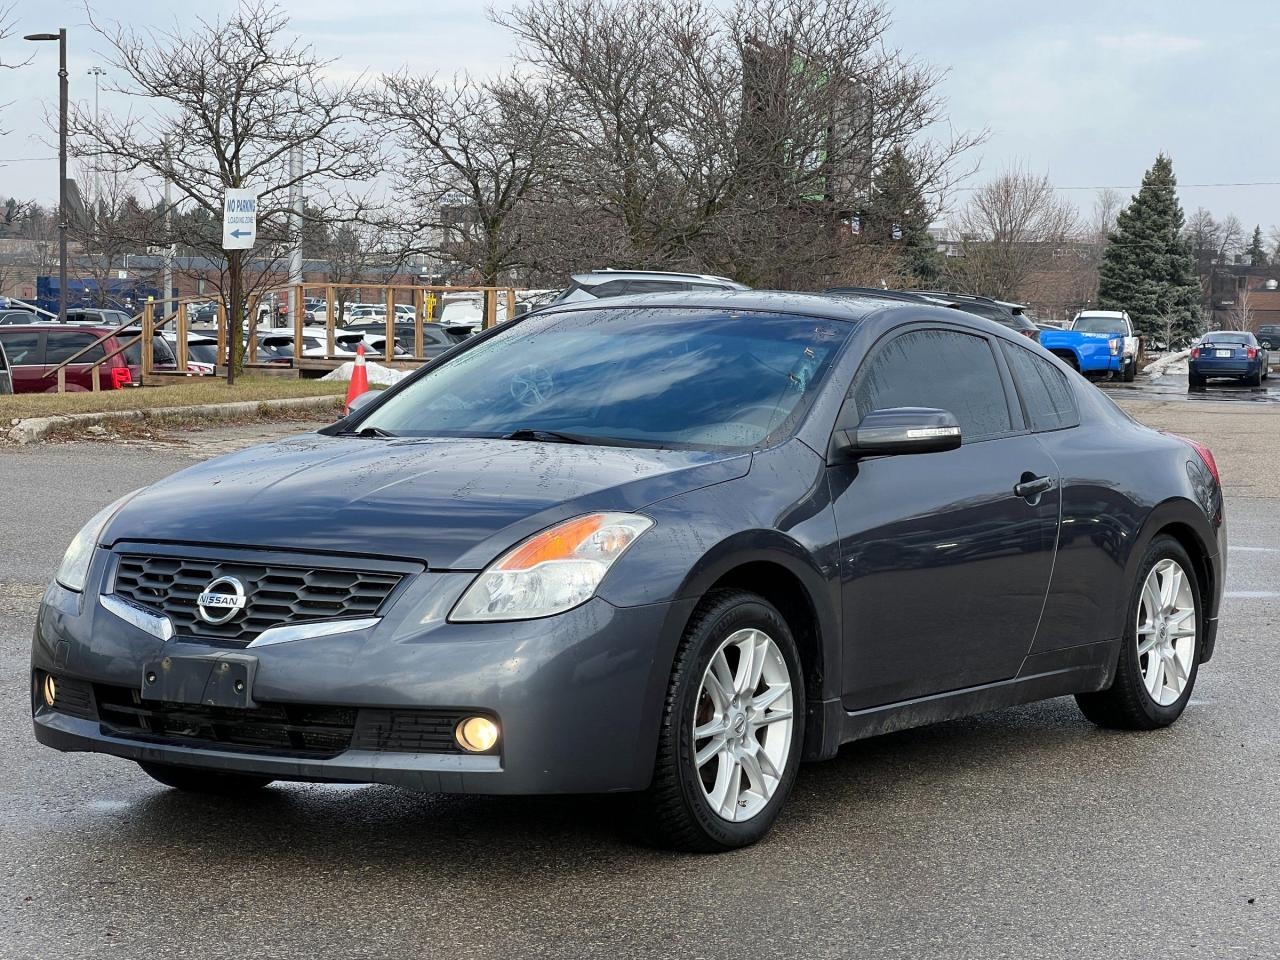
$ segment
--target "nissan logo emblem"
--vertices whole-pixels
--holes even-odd
[[[197,601],[197,609],[200,617],[209,624],[216,625],[228,622],[241,610],[246,607],[246,594],[244,584],[235,577],[224,576],[212,580],[199,595]]]

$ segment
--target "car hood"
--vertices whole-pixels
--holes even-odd
[[[746,475],[751,455],[576,445],[474,438],[376,439],[310,434],[228,455],[180,472],[148,488],[128,502],[105,530],[108,544],[124,540],[178,542],[415,559],[435,569],[478,570],[517,541],[557,521],[596,510],[636,511],[660,499]]]

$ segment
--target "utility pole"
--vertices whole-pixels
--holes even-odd
[[[31,34],[24,38],[29,41],[58,41],[60,49],[59,89],[59,298],[58,321],[66,323],[67,299],[67,237],[68,223],[67,178],[68,101],[67,32],[65,28],[61,28],[57,34]]]

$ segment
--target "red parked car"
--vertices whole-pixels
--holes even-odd
[[[57,388],[56,366],[111,331],[111,327],[36,323],[24,325],[0,325],[0,341],[8,358],[14,393],[56,392]],[[121,340],[113,336],[89,351],[66,367],[66,388],[70,393],[92,390],[92,364],[121,346]],[[141,367],[129,364],[124,354],[118,354],[99,366],[100,388],[106,390],[141,385]]]

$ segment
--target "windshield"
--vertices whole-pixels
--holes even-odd
[[[1072,328],[1074,331],[1088,333],[1122,333],[1125,329],[1125,324],[1123,318],[1119,318],[1099,316],[1080,316],[1075,321]]]
[[[527,431],[553,431],[586,441],[638,446],[723,449],[753,447],[794,422],[810,401],[851,327],[840,321],[752,313],[734,314],[668,308],[599,310],[538,315],[505,330],[442,365],[431,368],[359,423],[358,429],[376,427],[396,435],[502,437]]]

